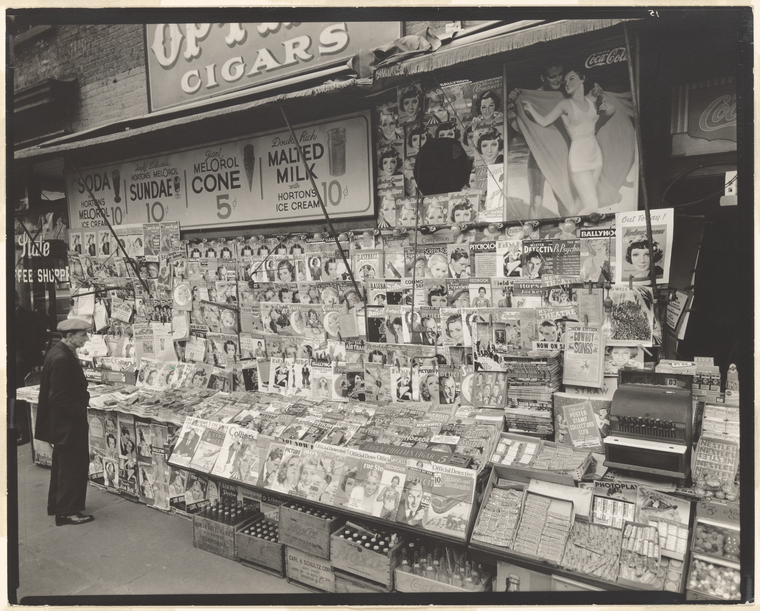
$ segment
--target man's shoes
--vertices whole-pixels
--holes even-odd
[[[47,510],[47,514],[48,516],[52,516],[56,515],[55,512],[55,510],[53,509],[48,508]]]
[[[61,526],[70,524],[73,525],[85,524],[94,520],[94,516],[90,515],[84,515],[80,513],[76,513],[78,514],[67,516],[56,516],[55,523],[56,521],[56,526]]]

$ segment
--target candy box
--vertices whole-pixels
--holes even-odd
[[[697,504],[695,524],[692,537],[691,548],[693,552],[699,554],[736,563],[740,562],[740,539],[739,516],[738,508],[702,500]]]
[[[658,529],[652,525],[634,522],[626,522],[623,527],[623,533],[620,558],[620,572],[617,580],[619,584],[642,589],[657,589],[655,584],[660,567],[661,559]]]
[[[693,554],[686,584],[687,592],[687,599],[694,600],[737,600],[741,598],[740,589],[741,579],[739,565],[735,563],[719,560],[696,554]]]

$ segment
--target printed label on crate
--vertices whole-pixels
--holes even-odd
[[[287,564],[287,574],[289,578],[304,584],[312,586],[327,592],[335,592],[335,580],[330,562],[324,560],[302,551],[291,548],[287,548],[286,552]]]

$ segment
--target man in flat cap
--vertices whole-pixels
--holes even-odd
[[[89,322],[71,318],[61,322],[57,328],[64,338],[47,352],[43,364],[35,438],[53,444],[52,466],[47,509],[49,515],[55,515],[56,526],[84,524],[93,520],[93,516],[81,514],[85,507],[89,458],[87,409],[89,402],[88,384],[76,354],[75,350],[83,346],[88,339]]]

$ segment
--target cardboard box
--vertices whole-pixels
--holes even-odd
[[[265,568],[281,577],[285,577],[284,549],[285,545],[281,542],[266,541],[265,539],[245,534],[241,531],[236,533],[236,543],[235,548],[237,559],[243,563]],[[259,522],[264,520],[264,515],[249,524],[254,526]]]
[[[479,584],[475,589],[471,590],[413,574],[413,573],[404,572],[397,568],[395,571],[395,591],[406,593],[431,592],[481,592],[490,591],[491,581],[490,576]]]
[[[236,525],[227,524],[197,515],[193,515],[193,545],[197,548],[236,561],[235,540],[236,533],[258,517],[256,516],[243,521]]]
[[[509,474],[508,469],[500,465],[494,465],[492,469],[479,511],[472,530],[473,533],[480,519],[480,513],[488,504],[491,492],[500,478],[509,479],[507,476]],[[510,548],[497,545],[476,539],[471,536],[470,544],[473,548],[484,550],[488,552],[500,554],[512,547],[510,541]],[[506,486],[499,486],[503,489],[512,489],[521,490],[524,502],[527,486],[522,484],[517,484]],[[520,510],[522,512],[522,504]]]
[[[334,567],[348,573],[356,575],[379,584],[391,590],[393,586],[394,569],[400,562],[400,551],[403,545],[403,539],[399,539],[394,547],[390,547],[387,555],[364,548],[361,544],[351,540],[342,538],[337,533],[332,535],[331,542],[330,558]],[[356,524],[349,522],[345,525],[367,534],[372,534],[370,531]]]
[[[286,547],[285,551],[287,579],[326,592],[335,592],[335,578],[330,561],[321,558],[294,548]]]
[[[280,541],[289,547],[297,549],[327,560],[330,560],[330,535],[340,527],[340,520],[336,517],[326,519],[292,508],[291,504],[280,505],[279,512],[279,529]]]

